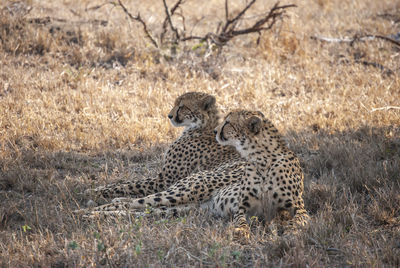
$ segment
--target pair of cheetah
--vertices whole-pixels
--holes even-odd
[[[222,146],[216,141],[214,131],[218,124],[219,118],[219,112],[216,103],[215,97],[204,93],[194,92],[190,92],[180,96],[175,100],[174,105],[168,116],[173,126],[178,127],[184,127],[184,131],[178,139],[171,144],[165,153],[162,170],[156,178],[149,178],[141,180],[121,182],[99,187],[93,190],[86,191],[86,195],[90,193],[96,197],[109,198],[132,196],[133,197],[142,197],[168,189],[169,186],[177,182],[191,174],[201,170],[212,170],[224,163],[234,161],[238,161],[242,158],[233,146]]]
[[[287,147],[281,136],[271,122],[260,112],[237,110],[230,112],[225,118],[222,123],[218,125],[218,113],[214,97],[203,93],[191,92],[179,97],[169,115],[174,126],[185,126],[184,132],[167,150],[162,171],[157,178],[123,183],[99,188],[94,191],[97,195],[112,197],[133,195],[137,198],[116,198],[111,203],[97,207],[89,211],[87,216],[137,214],[150,206],[153,214],[173,214],[199,207],[206,208],[214,214],[225,217],[232,216],[236,227],[235,232],[248,236],[249,228],[247,221],[248,216],[258,216],[273,215],[277,212],[285,211],[290,213],[291,219],[287,221],[287,226],[304,225],[308,219],[303,200],[303,174],[297,158]]]

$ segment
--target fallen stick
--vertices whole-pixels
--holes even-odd
[[[400,107],[398,106],[387,106],[383,107],[375,108],[371,109],[371,113],[372,112],[383,110],[396,109],[400,109]]]
[[[29,23],[34,24],[46,25],[51,23],[53,22],[64,23],[80,25],[83,24],[91,24],[96,25],[107,26],[108,22],[107,20],[100,20],[96,19],[90,20],[86,20],[72,21],[65,19],[52,17],[46,16],[47,17],[30,18],[28,21]]]
[[[387,36],[377,35],[367,35],[363,36],[356,36],[352,38],[334,38],[319,36],[311,36],[310,38],[314,40],[325,41],[323,42],[340,43],[353,43],[357,41],[369,41],[377,39],[381,39],[392,43],[398,46],[400,46],[400,41],[398,41],[392,38]]]

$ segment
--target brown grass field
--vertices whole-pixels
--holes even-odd
[[[174,54],[171,45],[156,50],[145,36],[140,24],[129,19],[120,7],[109,4],[93,8],[107,1],[29,0],[17,2],[1,0],[0,8],[0,267],[232,267],[400,267],[400,46],[382,39],[341,43],[316,40],[311,36],[350,38],[369,34],[389,36],[400,32],[400,2],[391,0],[308,0],[282,3],[295,3],[299,7],[288,9],[286,16],[269,31],[263,33],[257,45],[258,34],[244,35],[229,42],[219,53],[196,46],[196,42],[179,43]],[[85,189],[120,180],[137,179],[156,175],[162,164],[162,152],[181,132],[170,125],[167,115],[176,97],[187,91],[201,91],[215,95],[223,113],[235,108],[260,110],[273,122],[285,137],[290,147],[299,157],[305,173],[305,201],[312,220],[299,234],[290,236],[277,235],[273,225],[254,222],[250,242],[242,245],[232,239],[232,226],[229,220],[213,218],[200,210],[181,217],[165,219],[155,217],[106,220],[86,222],[71,212],[86,207],[89,198],[82,194]],[[198,34],[205,34],[225,19],[224,0],[188,1],[181,6],[187,28]],[[139,13],[155,37],[160,34],[164,13],[162,1],[125,0],[124,4],[133,15]],[[265,0],[249,11],[243,25],[276,2]],[[244,7],[245,1],[231,0],[230,11],[234,14]],[[179,26],[183,20],[177,15],[173,21]]]

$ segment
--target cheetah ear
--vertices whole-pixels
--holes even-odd
[[[258,134],[261,128],[261,125],[262,121],[259,117],[255,116],[253,116],[249,118],[247,122],[247,126],[250,131],[255,134]]]
[[[214,96],[207,96],[203,99],[202,104],[202,109],[206,111],[210,109],[216,102],[216,100]]]
[[[264,114],[262,112],[258,111],[257,110],[257,114],[262,118],[265,118]]]

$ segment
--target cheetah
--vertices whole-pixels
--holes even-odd
[[[175,100],[174,105],[168,116],[173,126],[178,127],[185,127],[181,136],[169,146],[164,156],[163,166],[161,171],[156,178],[119,182],[99,187],[93,190],[87,190],[86,193],[90,193],[97,197],[110,198],[129,196],[139,197],[144,196],[165,190],[171,185],[192,173],[199,170],[211,170],[223,163],[240,159],[240,156],[232,146],[223,146],[217,143],[213,130],[217,126],[219,118],[219,113],[215,97],[206,93],[194,92],[189,92],[180,96]]]
[[[305,209],[303,199],[303,173],[298,159],[293,152],[289,150],[278,131],[270,121],[260,112],[237,110],[228,114],[223,121],[214,131],[218,142],[224,146],[234,146],[244,160],[224,164],[213,170],[205,170],[192,174],[170,186],[167,190],[141,198],[129,200],[113,200],[112,203],[100,206],[89,212],[88,216],[126,214],[151,206],[153,213],[176,213],[182,211],[186,211],[198,206],[208,209],[214,214],[225,217],[233,218],[236,233],[247,236],[249,235],[249,226],[247,221],[250,216],[264,217],[266,213],[273,215],[283,212],[291,215],[287,222],[288,229],[305,225],[309,217]]]

